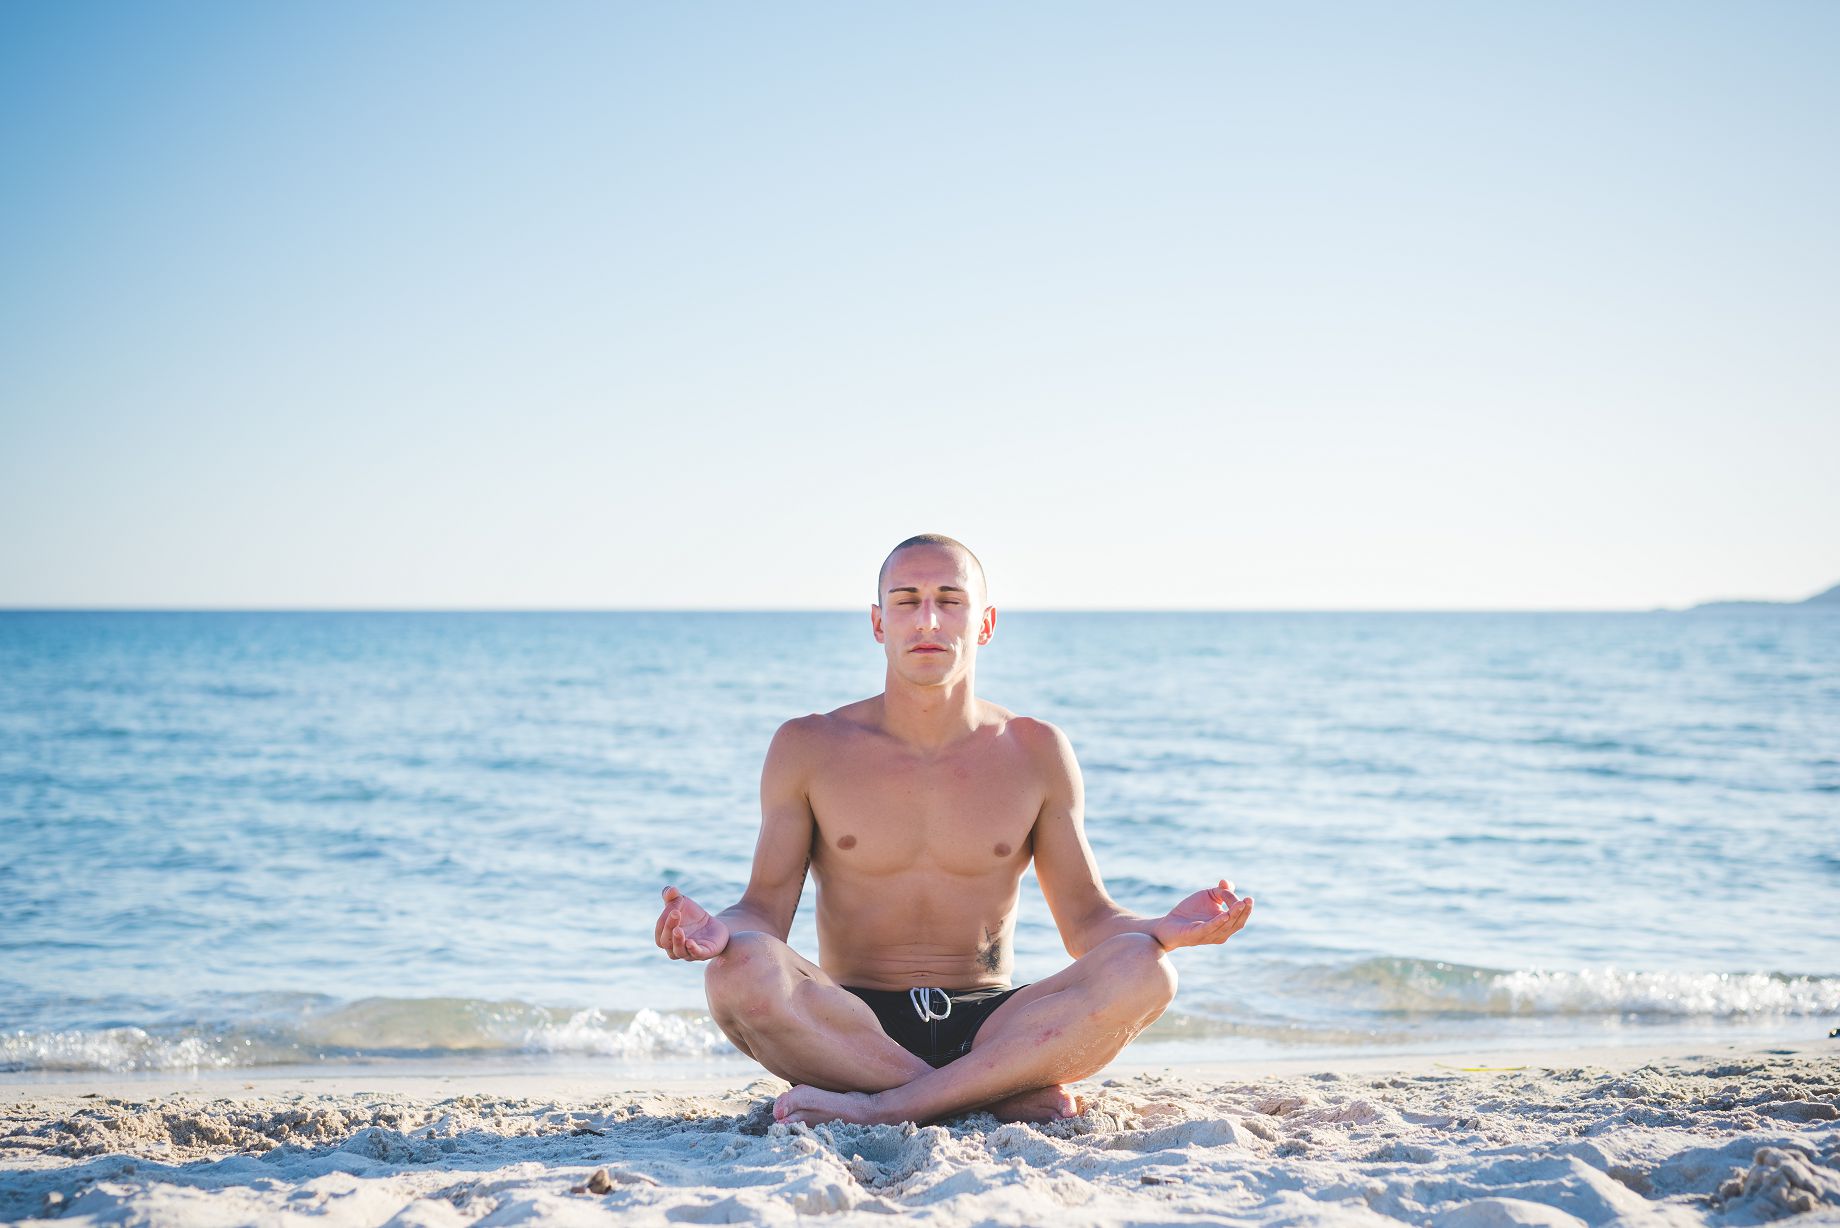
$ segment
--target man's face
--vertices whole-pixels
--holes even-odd
[[[978,645],[988,642],[994,626],[995,610],[987,608],[976,572],[962,552],[943,546],[916,546],[900,551],[888,562],[882,584],[882,604],[871,609],[875,639],[883,645],[891,668],[906,680],[923,685],[935,685],[957,680],[970,672]]]

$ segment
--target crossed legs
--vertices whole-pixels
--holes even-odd
[[[832,1090],[877,1092],[901,1085],[932,1069],[927,1063],[886,1036],[872,1010],[817,966],[771,935],[758,932],[733,933],[724,951],[709,962],[704,980],[713,1019],[734,1044],[777,1076],[796,1084],[807,1084]]]
[[[796,1085],[776,1105],[776,1117],[790,1121],[926,1121],[984,1106],[1004,1117],[1039,1117],[1074,1111],[1062,1084],[1088,1077],[1104,1067],[1167,1007],[1175,994],[1176,974],[1160,944],[1146,935],[1126,934],[1107,940],[1060,972],[1014,994],[983,1024],[968,1055],[937,1071],[887,1037],[869,1008],[817,967],[768,934],[733,934],[727,949],[709,964],[705,983],[713,1017],[733,1042],[769,1070]]]

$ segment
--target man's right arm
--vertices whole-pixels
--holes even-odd
[[[707,959],[719,953],[734,932],[762,931],[784,941],[788,936],[809,865],[815,822],[807,791],[816,733],[813,725],[824,718],[814,716],[788,721],[778,730],[768,750],[761,783],[762,821],[747,888],[739,901],[712,918],[720,925],[719,945],[672,943],[673,909],[685,920],[703,911],[691,901],[669,889],[659,928],[659,944],[676,958]]]

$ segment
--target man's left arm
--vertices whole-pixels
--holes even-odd
[[[1107,893],[1085,833],[1083,781],[1070,743],[1060,730],[1047,722],[1026,721],[1024,734],[1044,776],[1044,799],[1034,830],[1034,858],[1038,880],[1069,954],[1077,959],[1110,937],[1128,932],[1152,935],[1164,948],[1223,943],[1245,925],[1252,911],[1253,899],[1235,895],[1228,880],[1189,895],[1162,917],[1148,917],[1120,907]]]

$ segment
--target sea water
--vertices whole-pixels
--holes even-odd
[[[883,664],[863,613],[98,613],[0,612],[0,1069],[16,1074],[397,1061],[589,1062],[611,1070],[676,1059],[741,1064],[703,1011],[699,971],[652,946],[660,887],[673,882],[715,909],[734,901],[748,876],[762,752],[780,721],[875,693]],[[1840,1012],[1840,617],[1791,611],[1732,614],[1105,614],[1006,612],[978,664],[981,695],[1064,728],[1085,769],[1088,834],[1114,898],[1150,914],[1225,876],[1258,900],[1254,922],[1227,946],[1179,952],[1180,998],[1145,1040],[1194,1057],[1646,1040],[1823,1037]],[[1049,975],[1068,960],[1032,877],[1025,879],[1015,959],[1019,981]],[[809,889],[791,941],[816,955]]]

